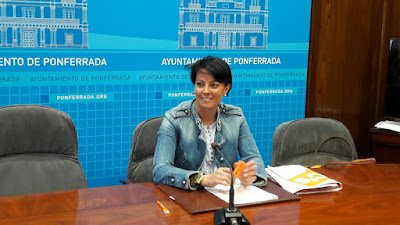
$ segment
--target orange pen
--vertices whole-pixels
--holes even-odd
[[[235,180],[240,174],[244,168],[245,166],[245,162],[243,161],[239,161],[236,167],[235,168],[234,173],[233,171],[234,177]]]
[[[169,215],[170,213],[171,212],[167,209],[169,208],[167,208],[159,201],[157,201],[158,206],[162,209],[165,214]]]

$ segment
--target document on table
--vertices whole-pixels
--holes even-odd
[[[392,121],[382,121],[378,122],[375,126],[376,128],[392,130],[393,131],[400,132],[400,122]]]
[[[278,196],[263,190],[255,186],[249,185],[238,184],[234,184],[234,201],[235,205],[241,205],[255,203],[266,202],[266,201],[278,199]],[[206,187],[205,189],[219,198],[228,203],[229,203],[229,195],[230,185],[224,186],[226,185],[218,185],[213,188]]]
[[[275,167],[267,166],[266,170],[269,176],[275,181],[284,189],[289,192],[293,194],[309,194],[316,193],[331,192],[338,191],[342,189],[342,185],[339,181],[334,180],[312,170],[300,165],[290,165],[286,166],[281,166]]]

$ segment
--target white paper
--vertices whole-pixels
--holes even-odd
[[[278,196],[263,190],[255,186],[249,185],[238,184],[234,184],[234,201],[235,205],[241,205],[246,204],[263,202],[271,200],[278,199]],[[230,185],[224,186],[226,185],[218,185],[213,188],[206,187],[205,189],[216,196],[228,203],[229,203],[229,193]]]
[[[382,121],[378,122],[375,126],[376,128],[392,130],[393,131],[400,132],[400,122],[390,121]]]
[[[340,183],[337,181],[329,178],[323,175],[310,170],[303,166],[299,165],[288,165],[290,166],[267,167],[266,170],[269,176],[270,176],[283,188],[287,191],[293,194],[301,190],[307,190],[326,187],[339,187]]]

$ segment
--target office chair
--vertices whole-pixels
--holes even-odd
[[[306,166],[323,165],[327,162],[334,161],[351,161],[358,158],[353,139],[349,131],[345,125],[337,120],[326,118],[313,118],[311,117],[289,121],[281,124],[277,127],[273,135],[273,145],[271,161],[271,166],[292,165],[302,165]]]
[[[138,124],[134,130],[132,138],[130,159],[129,159],[127,173],[128,179],[132,180],[136,182],[152,182],[152,167],[154,154],[157,141],[157,133],[163,119],[163,115],[158,117],[150,118]],[[130,183],[126,180],[122,180],[121,183]]]
[[[0,108],[0,196],[7,196],[48,192],[85,188],[87,187],[86,179],[81,165],[78,159],[78,146],[76,130],[71,117],[67,114],[56,109],[40,105],[13,105]]]

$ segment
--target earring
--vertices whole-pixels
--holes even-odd
[[[224,94],[225,98],[227,95],[228,94]]]

